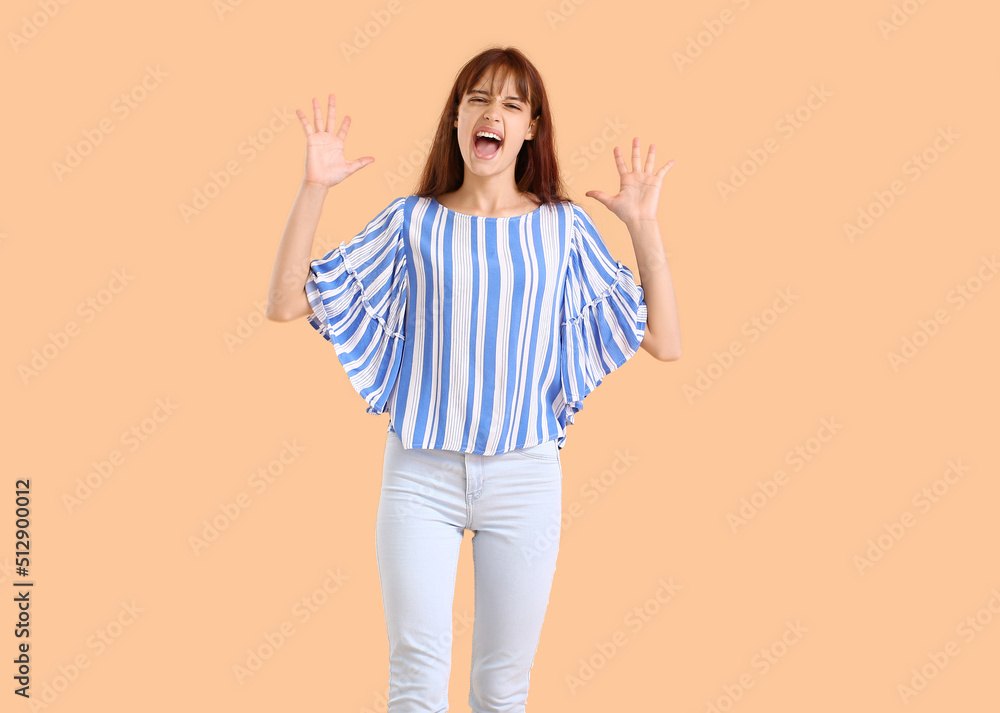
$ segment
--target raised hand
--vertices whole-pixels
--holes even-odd
[[[318,99],[313,98],[315,128],[309,124],[302,110],[296,109],[296,114],[300,119],[306,135],[306,154],[304,182],[319,184],[328,187],[336,185],[355,172],[375,160],[373,156],[366,156],[353,160],[346,160],[344,156],[345,142],[351,120],[349,116],[345,116],[338,131],[333,133],[335,122],[335,96],[331,93],[329,97],[327,122],[323,125],[321,111]]]
[[[614,156],[619,173],[621,186],[617,195],[612,196],[599,190],[588,191],[585,195],[597,199],[627,224],[648,220],[655,220],[662,180],[666,172],[675,163],[672,159],[654,173],[655,144],[650,144],[645,165],[641,166],[639,137],[635,137],[632,146],[632,170],[627,169],[618,146],[614,146]]]

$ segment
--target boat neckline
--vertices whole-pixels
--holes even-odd
[[[436,197],[431,196],[430,199],[441,208],[451,213],[465,217],[489,220],[508,220],[524,218],[535,214],[542,210],[547,204],[543,203],[530,212],[513,216],[482,216],[465,213],[448,208],[439,202]]]

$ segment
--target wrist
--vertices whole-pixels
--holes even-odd
[[[635,217],[624,221],[627,227],[630,232],[635,232],[649,227],[658,226],[658,220],[656,216],[648,216],[644,217]]]
[[[325,192],[329,190],[330,186],[317,182],[303,179],[301,183],[301,189],[318,192]]]

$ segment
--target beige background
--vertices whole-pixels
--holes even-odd
[[[333,91],[352,121],[347,156],[374,155],[376,161],[331,191],[316,238],[314,257],[354,235],[395,197],[410,193],[446,93],[462,63],[490,44],[516,45],[539,66],[551,97],[560,157],[576,201],[592,214],[613,254],[636,269],[628,232],[587,190],[618,191],[612,147],[656,142],[659,162],[677,161],[663,181],[659,217],[679,303],[684,356],[666,364],[641,352],[589,397],[563,452],[565,520],[551,602],[531,678],[529,711],[780,711],[999,710],[1000,592],[997,456],[997,259],[997,6],[981,2],[650,2],[456,3],[126,3],[11,0],[4,10],[4,169],[0,174],[0,265],[6,310],[3,365],[5,485],[0,502],[3,588],[14,593],[14,483],[31,478],[31,705],[13,695],[16,608],[7,593],[1,610],[3,711],[384,711],[389,661],[373,539],[387,416],[368,416],[328,344],[304,322],[268,323],[261,316],[274,254],[304,166],[304,135],[292,112]],[[473,603],[470,532],[460,559],[450,697],[453,710],[467,710]],[[852,240],[845,229],[861,210],[878,216]],[[191,542],[217,517],[223,531],[197,551]],[[749,176],[727,196],[718,187],[740,169]],[[201,191],[209,196],[195,215],[181,213]],[[266,659],[239,677],[254,650]],[[87,154],[65,173],[71,147]]]

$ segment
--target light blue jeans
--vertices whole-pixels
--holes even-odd
[[[530,676],[553,581],[559,545],[562,484],[561,462],[555,440],[513,451],[489,456],[437,449],[404,449],[397,433],[388,431],[376,528],[376,549],[389,646],[389,713],[442,713],[448,710],[448,689],[451,665],[453,603],[460,546],[466,529],[472,530],[475,600],[469,703],[474,713],[524,713]]]

